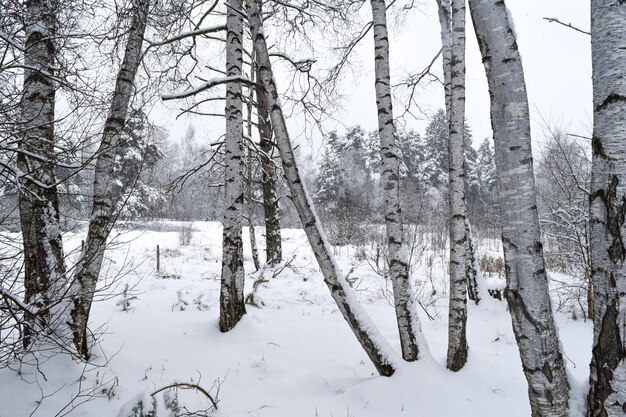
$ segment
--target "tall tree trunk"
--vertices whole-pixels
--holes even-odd
[[[238,81],[227,83],[225,112],[226,118],[224,191],[225,205],[223,224],[223,246],[220,300],[220,331],[226,332],[232,329],[239,321],[245,313],[242,223],[242,214],[244,195],[243,184],[244,168],[243,157],[242,84]],[[243,35],[242,0],[227,0],[227,28],[226,73],[228,77],[242,76],[242,45]]]
[[[495,144],[497,176],[503,225],[502,238],[505,261],[507,287],[505,294],[512,317],[513,330],[518,344],[524,373],[528,382],[530,403],[533,416],[567,416],[569,388],[551,307],[538,219],[531,147],[530,124],[527,95],[522,64],[515,36],[506,6],[502,0],[469,0],[470,10],[485,68],[491,97],[491,118]]]
[[[588,403],[588,413],[589,417],[604,416],[623,416],[626,411],[626,369],[624,340],[626,340],[626,263],[626,250],[624,246],[626,202],[626,93],[626,2],[613,0],[591,0],[591,36],[592,54],[594,121],[592,144],[592,170],[590,215],[591,237],[591,272],[593,287],[594,333]]]
[[[246,0],[248,19],[259,67],[259,81],[263,86],[263,93],[266,98],[279,152],[282,160],[282,164],[295,206],[325,281],[340,311],[376,368],[381,375],[390,376],[396,371],[392,363],[393,352],[356,299],[355,295],[342,275],[334,259],[332,252],[310,198],[299,173],[279,99],[278,93],[273,74],[257,0]]]
[[[450,104],[452,99],[452,70],[451,66],[452,54],[452,14],[450,0],[437,0],[439,17],[441,29],[442,51],[442,55],[444,78],[444,86],[446,113],[449,119],[451,112]],[[477,305],[480,300],[478,293],[477,270],[477,265],[472,237],[470,229],[469,221],[466,216],[466,228],[465,232],[466,240],[466,254],[465,258],[466,266],[467,295],[470,300],[475,301]],[[467,213],[467,208],[464,212]],[[463,26],[465,29],[465,22]]]
[[[270,119],[268,103],[262,85],[259,81],[256,86],[258,125],[260,140],[260,147],[261,151],[260,158],[262,169],[262,180],[263,202],[265,219],[266,237],[266,262],[270,267],[282,262],[282,240],[281,235],[279,199],[276,192],[277,182],[275,166],[272,157],[275,145],[273,139],[273,132]],[[255,65],[256,79],[260,81],[260,67]],[[262,2],[259,2],[259,10],[261,10]]]
[[[444,90],[446,113],[448,115],[450,114],[451,92],[451,70],[452,48],[451,19],[451,9],[450,0],[436,0],[438,7],[438,15],[440,23],[441,31],[442,50],[441,51],[444,77]]]
[[[458,371],[463,367],[467,359],[467,344],[466,333],[467,311],[467,249],[466,220],[464,161],[465,82],[465,0],[452,0],[451,7],[451,20],[450,41],[451,45],[450,64],[450,97],[448,119],[449,180],[450,260],[450,280],[447,366],[449,370]]]
[[[375,83],[381,155],[381,182],[385,207],[385,216],[389,265],[389,276],[392,283],[396,315],[403,358],[408,361],[416,361],[419,351],[416,339],[416,333],[421,331],[418,318],[413,303],[409,277],[408,258],[408,249],[403,242],[403,229],[399,189],[399,165],[396,144],[396,132],[393,118],[390,82],[389,47],[386,18],[386,8],[384,0],[371,0],[374,36],[375,64]]]
[[[57,62],[57,51],[56,38],[58,1],[30,0],[25,3],[24,83],[21,106],[21,122],[17,154],[18,181],[19,187],[18,199],[24,252],[24,273],[25,303],[40,311],[35,315],[26,313],[23,334],[23,343],[26,348],[35,340],[39,332],[64,331],[60,328],[64,323],[64,315],[67,304],[63,299],[67,280],[60,226],[59,203],[55,171],[55,87],[53,79]]]
[[[260,270],[260,266],[254,221],[254,171],[253,167],[254,163],[254,158],[251,144],[247,148],[247,163],[246,167],[247,175],[246,187],[247,213],[249,232],[250,243],[253,261],[256,271]],[[249,93],[247,103],[247,140],[252,142],[252,120],[254,93],[254,89],[249,86]],[[255,68],[254,57],[254,52],[252,55],[252,81],[254,81]]]
[[[126,124],[129,104],[134,92],[134,80],[141,61],[143,40],[149,11],[149,0],[136,0],[133,5],[133,13],[123,60],[119,69],[108,115],[104,125],[103,136],[97,154],[93,187],[93,200],[87,237],[80,259],[77,264],[72,284],[73,308],[71,313],[74,344],[79,354],[85,358],[89,358],[89,344],[87,338],[87,327],[94,294],[101,269],[107,240],[117,218],[117,209],[124,187],[115,177],[116,151],[121,145],[121,132]],[[128,179],[127,184],[134,183],[135,179]]]

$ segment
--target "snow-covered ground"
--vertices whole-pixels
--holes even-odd
[[[144,391],[149,393],[174,382],[199,383],[219,400],[217,416],[241,416],[302,417],[306,416],[351,417],[418,416],[423,417],[496,416],[525,417],[530,415],[526,386],[506,304],[489,298],[477,306],[470,304],[468,321],[469,361],[458,374],[445,369],[447,337],[447,301],[445,295],[445,259],[430,253],[432,262],[422,262],[414,272],[426,304],[433,288],[422,283],[431,279],[438,291],[431,306],[425,306],[434,319],[430,320],[422,308],[419,313],[432,356],[415,363],[404,363],[392,378],[379,377],[333,303],[302,230],[284,229],[284,258],[292,265],[273,278],[270,269],[263,273],[269,282],[259,286],[255,299],[264,303],[262,308],[247,305],[247,315],[231,333],[223,334],[218,331],[221,227],[218,223],[195,222],[191,245],[180,246],[177,222],[162,223],[162,230],[139,230],[122,233],[108,255],[111,261],[104,268],[110,278],[102,285],[113,284],[107,293],[118,294],[94,304],[91,325],[99,334],[100,345],[95,352],[97,366],[84,367],[59,355],[45,362],[45,355],[38,357],[40,373],[25,365],[20,371],[0,370],[0,417],[21,417],[31,415],[49,417],[69,412],[71,416],[115,416],[125,403]],[[350,276],[361,302],[393,347],[400,352],[394,312],[388,301],[390,288],[365,262],[357,260],[355,248],[339,250],[338,261],[346,273],[355,267]],[[591,323],[556,314],[572,387],[574,416],[583,403],[591,345]],[[210,407],[206,399],[197,393],[183,392],[180,401],[195,409]],[[67,248],[79,246],[80,234],[66,238]],[[156,273],[156,244],[161,248],[161,275]],[[246,291],[251,291],[258,273],[247,274]],[[246,271],[253,271],[249,247],[245,249]],[[63,408],[80,392],[74,401],[75,409]],[[97,398],[85,402],[92,390]],[[258,239],[263,257],[263,239]],[[123,304],[126,283],[126,310]]]

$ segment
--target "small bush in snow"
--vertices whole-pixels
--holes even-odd
[[[193,227],[192,229],[193,224],[188,224],[182,226],[179,232],[179,242],[181,246],[186,246],[190,245],[193,235]]]
[[[204,294],[201,293],[193,300],[193,304],[196,309],[200,311],[210,310],[210,304],[205,300],[204,299]]]
[[[131,301],[139,299],[138,297],[132,294],[132,290],[127,283],[126,283],[122,292],[122,299],[117,302],[116,305],[119,308],[124,312],[129,312],[135,309],[131,305]]]
[[[175,310],[182,311],[186,310],[189,306],[189,302],[183,298],[183,295],[181,290],[177,291],[177,301],[173,304],[172,309],[173,312]]]

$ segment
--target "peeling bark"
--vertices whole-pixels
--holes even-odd
[[[539,227],[531,148],[530,124],[527,95],[522,64],[510,18],[503,0],[469,0],[469,6],[488,81],[491,100],[491,118],[494,135],[498,186],[503,224],[502,233],[507,286],[505,294],[512,317],[513,329],[519,349],[524,373],[528,383],[532,417],[568,416],[569,388],[551,307]]]
[[[626,267],[624,263],[626,252],[624,245],[626,204],[626,123],[624,116],[626,108],[626,2],[612,0],[591,0],[591,29],[594,123],[592,145],[592,172],[590,206],[591,252],[591,277],[593,292],[594,334],[588,400],[588,416],[623,416],[626,411],[626,374],[625,353],[623,344],[626,337]]]
[[[105,252],[106,242],[117,218],[120,199],[128,184],[132,184],[137,178],[129,179],[126,184],[122,184],[113,176],[117,149],[122,146],[120,134],[126,123],[130,101],[134,93],[134,83],[136,74],[141,61],[142,47],[149,10],[149,0],[136,0],[133,6],[133,14],[130,26],[123,60],[119,69],[108,115],[104,127],[102,139],[98,150],[94,175],[93,200],[87,238],[79,260],[76,267],[70,292],[73,298],[73,307],[71,313],[71,322],[74,344],[79,354],[84,358],[89,359],[89,344],[87,338],[87,327],[92,303]]]
[[[340,311],[381,376],[390,376],[396,371],[392,361],[392,351],[360,305],[334,260],[331,248],[326,238],[314,207],[300,176],[280,102],[273,74],[257,0],[246,0],[248,19],[259,67],[259,80],[263,85],[278,148],[282,160],[282,164],[295,206],[327,286]]]
[[[242,226],[242,215],[244,195],[243,182],[244,175],[243,150],[242,83],[237,81],[227,82],[225,111],[226,121],[224,187],[225,206],[223,224],[223,249],[221,279],[220,304],[220,331],[226,332],[232,329],[245,314],[243,251]],[[227,21],[226,77],[237,77],[242,75],[243,28],[242,5],[242,0],[228,0]]]
[[[389,277],[392,283],[396,316],[398,326],[403,359],[414,362],[418,357],[419,349],[416,339],[416,333],[421,332],[419,321],[413,304],[408,265],[408,250],[403,242],[403,228],[399,189],[399,164],[396,146],[396,132],[393,117],[390,81],[389,48],[387,29],[385,0],[371,0],[374,36],[375,62],[375,83],[381,156],[381,182],[385,207],[385,217],[389,266]]]

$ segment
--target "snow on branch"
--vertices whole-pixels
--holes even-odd
[[[39,309],[25,303],[21,301],[18,296],[10,292],[1,286],[0,287],[0,296],[5,299],[10,301],[14,304],[21,310],[36,316],[39,311]]]
[[[23,47],[8,34],[4,32],[0,31],[0,39],[4,40],[4,41],[20,51],[24,51]]]
[[[280,52],[273,52],[269,54],[272,57],[278,57],[283,59],[287,61],[293,65],[298,71],[303,72],[309,72],[311,69],[313,64],[317,62],[317,60],[313,58],[309,58],[305,59],[297,60],[291,57],[284,53]]]
[[[151,47],[157,47],[161,46],[175,42],[191,37],[199,36],[211,33],[214,33],[227,30],[225,25],[218,25],[215,26],[199,29],[193,31],[185,32],[168,39],[164,40],[160,42],[155,42],[151,43]]]
[[[225,77],[209,79],[203,84],[195,88],[184,91],[185,92],[164,95],[160,97],[164,101],[187,98],[193,96],[213,87],[231,82],[239,82],[250,85],[255,85],[255,83],[248,78],[243,76],[232,76],[228,77]]]

